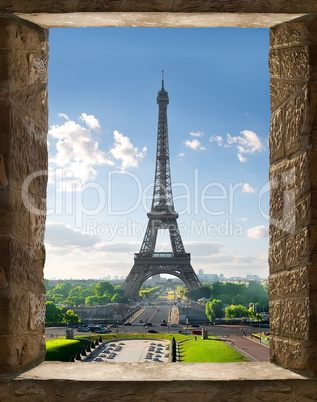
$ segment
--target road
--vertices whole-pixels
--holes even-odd
[[[144,323],[149,322],[156,326],[161,324],[165,319],[166,323],[168,320],[169,306],[165,305],[158,305],[156,306],[148,306],[145,310],[133,323],[134,324],[139,324],[141,319]]]

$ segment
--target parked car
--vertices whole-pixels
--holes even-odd
[[[202,331],[200,330],[193,330],[192,333],[194,335],[202,335]]]
[[[178,324],[174,323],[175,324],[170,324],[170,327],[178,327]]]
[[[108,327],[112,328],[116,328],[119,326],[116,324],[112,324]]]
[[[90,331],[88,327],[78,327],[77,330],[79,332],[89,332]]]
[[[123,324],[125,325],[123,326],[129,326],[133,325],[129,322],[127,322]]]
[[[141,323],[143,323],[143,320],[138,321]]]
[[[161,323],[160,326],[167,326],[167,324],[165,323]]]
[[[144,327],[148,328],[146,327],[152,327],[152,323],[146,323],[145,322]]]
[[[197,324],[194,324],[190,326],[193,328],[197,328],[201,327]]]
[[[189,333],[189,331],[185,330],[180,330],[179,333],[184,335],[188,335]]]
[[[112,331],[105,328],[101,328],[94,331],[95,334],[106,334],[111,332]]]
[[[103,329],[104,329],[104,327],[98,326],[90,326],[88,327],[89,331],[90,331],[94,333],[98,330]]]
[[[146,332],[149,333],[157,333],[159,332],[152,329]]]

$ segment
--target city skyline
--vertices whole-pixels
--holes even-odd
[[[46,236],[47,258],[45,277],[90,277],[93,271],[95,277],[127,275],[133,264],[133,254],[139,250],[147,222],[146,214],[149,210],[153,187],[156,144],[157,116],[156,96],[161,84],[161,70],[165,70],[165,86],[170,98],[168,112],[171,170],[175,208],[180,215],[178,222],[187,252],[191,253],[193,266],[196,272],[201,268],[211,273],[222,272],[227,276],[254,274],[266,277],[268,273],[267,260],[268,236],[268,197],[267,188],[269,112],[269,79],[267,63],[268,41],[268,30],[224,29],[118,29],[106,28],[63,31],[63,40],[58,28],[50,32],[51,51],[49,69],[49,105],[50,109],[49,132],[49,157],[52,174],[49,180],[47,229]],[[157,251],[167,251],[167,237],[160,237]]]

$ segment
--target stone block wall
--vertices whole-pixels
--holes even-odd
[[[269,57],[271,100],[270,161],[270,183],[271,187],[270,204],[270,236],[269,259],[270,272],[269,287],[271,327],[271,360],[283,367],[317,372],[317,207],[317,88],[316,84],[317,72],[317,18],[309,17],[304,20],[291,22],[274,27],[270,32],[270,53]]]
[[[17,19],[8,17],[0,17],[0,342],[0,372],[12,372],[31,363],[43,360],[45,355],[45,345],[43,336],[45,313],[45,293],[43,271],[45,256],[44,241],[46,197],[47,143],[46,137],[48,125],[47,84],[48,43],[47,32],[40,28],[29,23],[24,23]],[[43,171],[39,176],[32,178],[33,173]],[[42,210],[42,215],[35,214],[35,209]],[[30,176],[29,183],[25,181]]]
[[[271,217],[269,258],[270,272],[271,358],[273,362],[287,368],[317,372],[317,193],[317,136],[317,83],[317,17],[308,17],[304,20],[289,22],[272,28],[270,45],[271,101],[272,114],[270,137],[270,167],[271,190],[270,213]],[[47,31],[9,14],[3,14],[0,18],[0,341],[0,372],[13,372],[32,363],[36,363],[44,359],[45,349],[44,339],[45,293],[43,278],[45,252],[43,243],[45,220],[47,153],[46,135],[47,131],[47,79],[48,45]],[[133,1],[111,2],[99,1],[100,9],[91,1],[85,2],[65,0],[56,2],[35,0],[21,1],[3,0],[0,7],[3,13],[41,11],[45,26],[51,26],[45,20],[53,10],[57,13],[66,12],[96,13],[109,10],[110,4],[118,4],[112,11],[123,12],[123,3],[134,12],[161,11],[172,11],[170,4],[166,10],[166,2],[149,3]],[[173,3],[173,11],[199,14],[218,12],[226,19],[226,12],[238,13],[245,12],[262,13],[260,20],[267,13],[316,12],[316,4],[311,1],[252,1],[226,2],[220,1],[192,3],[192,7],[180,1]],[[159,23],[164,26],[164,15]]]

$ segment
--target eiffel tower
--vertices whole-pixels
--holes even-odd
[[[157,103],[159,107],[156,163],[155,178],[151,211],[147,215],[149,219],[146,231],[141,248],[139,253],[135,253],[134,264],[130,272],[123,285],[126,297],[131,300],[138,297],[138,291],[145,280],[154,275],[159,274],[170,274],[177,277],[183,281],[189,290],[200,287],[201,285],[191,265],[191,260],[190,253],[186,253],[179,231],[177,223],[178,214],[174,209],[172,190],[170,167],[168,135],[167,114],[167,106],[169,102],[168,92],[164,88],[164,72],[162,72],[162,87],[157,96]],[[158,229],[169,230],[172,252],[155,252]]]

